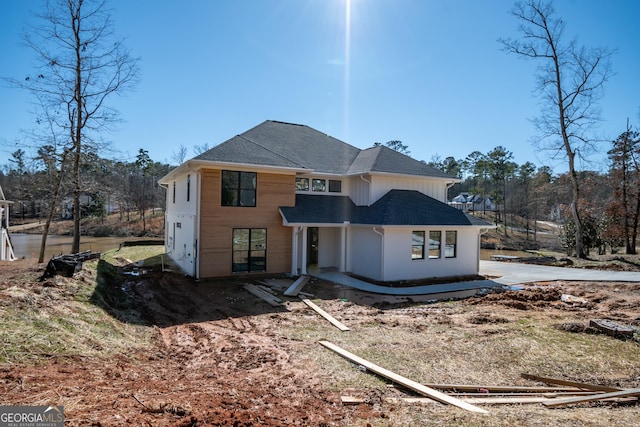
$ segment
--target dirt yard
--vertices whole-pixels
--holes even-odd
[[[479,415],[436,403],[408,403],[401,398],[415,395],[391,385],[319,345],[318,340],[327,339],[371,361],[424,384],[543,385],[519,377],[522,372],[624,388],[640,387],[640,348],[638,342],[596,334],[587,327],[590,319],[605,318],[636,327],[640,326],[640,284],[551,282],[459,301],[424,303],[391,303],[360,292],[350,292],[331,283],[312,281],[303,288],[318,305],[351,328],[347,333],[339,331],[296,298],[285,297],[282,307],[273,307],[243,289],[239,280],[195,282],[179,274],[134,268],[124,256],[113,266],[104,262],[88,264],[73,278],[56,277],[39,283],[43,267],[24,260],[0,266],[0,314],[3,325],[0,334],[0,405],[27,404],[63,404],[68,426],[391,426],[446,425],[474,426],[549,425],[630,426],[640,418],[638,401],[588,404],[557,409],[536,405],[484,406],[490,415]],[[359,405],[344,405],[340,400],[345,394],[363,400]],[[273,281],[275,292],[286,282]]]

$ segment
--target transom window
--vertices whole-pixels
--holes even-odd
[[[247,272],[261,272],[266,271],[267,230],[260,228],[237,228],[233,230],[232,270],[234,273]]]
[[[429,259],[436,259],[440,258],[441,254],[441,239],[442,231],[429,231]]]
[[[318,178],[296,177],[295,182],[295,190],[298,191],[328,192],[333,193],[342,193],[342,181],[338,180]]]
[[[296,178],[296,190],[299,191],[309,191],[309,179],[307,178]]]
[[[313,179],[312,182],[312,190],[315,192],[325,192],[326,190],[326,180],[324,179]]]
[[[412,259],[424,259],[425,247],[425,231],[412,231],[412,246],[411,255]]]
[[[342,191],[341,188],[341,183],[343,183],[339,180],[329,180],[329,187],[328,191],[331,192],[338,192],[338,193]]]
[[[231,206],[254,207],[256,206],[257,173],[253,172],[227,171],[222,171],[222,198],[221,202],[222,206]]]

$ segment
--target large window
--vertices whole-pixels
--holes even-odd
[[[445,244],[445,258],[455,258],[457,255],[457,231],[446,231]]]
[[[245,272],[262,272],[266,270],[267,229],[261,229],[239,228],[233,230],[233,249],[232,270],[234,273]]]
[[[412,236],[412,244],[411,259],[424,259],[425,245],[425,231],[413,231]]]
[[[222,171],[222,206],[231,206],[256,207],[256,197],[257,177],[255,172]]]
[[[436,259],[440,258],[441,254],[441,237],[442,231],[429,231],[429,259]]]

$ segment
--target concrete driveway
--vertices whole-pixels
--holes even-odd
[[[377,285],[335,271],[325,272],[316,272],[313,276],[352,288],[373,293],[388,295],[402,296],[430,295],[434,299],[441,299],[455,297],[464,297],[473,295],[484,289],[532,282],[562,280],[577,281],[628,282],[640,282],[640,272],[618,272],[559,267],[552,267],[510,262],[486,261],[480,261],[480,275],[492,277],[492,279],[439,284],[400,288]]]
[[[573,268],[544,266],[511,262],[487,261],[480,261],[480,274],[484,276],[494,277],[492,281],[505,285],[510,285],[522,283],[559,280],[580,281],[626,282],[640,282],[640,272],[628,272],[608,271]]]

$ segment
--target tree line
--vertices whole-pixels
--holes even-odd
[[[576,225],[572,211],[573,197],[572,190],[574,179],[582,192],[577,207],[584,229],[581,240],[586,256],[592,248],[602,254],[607,246],[613,251],[623,247],[627,254],[636,254],[638,231],[640,223],[640,132],[628,125],[626,130],[610,143],[607,172],[589,171],[576,171],[574,176],[568,171],[556,175],[548,166],[537,166],[530,162],[519,164],[513,161],[513,155],[506,147],[499,146],[486,153],[475,151],[462,159],[436,157],[427,164],[462,180],[449,190],[449,199],[462,192],[488,197],[498,206],[494,213],[495,223],[500,225],[503,233],[507,236],[510,225],[526,229],[527,238],[536,239],[536,221],[553,221],[562,225],[561,242],[570,256],[576,254]],[[518,223],[510,224],[509,218],[518,218]]]

